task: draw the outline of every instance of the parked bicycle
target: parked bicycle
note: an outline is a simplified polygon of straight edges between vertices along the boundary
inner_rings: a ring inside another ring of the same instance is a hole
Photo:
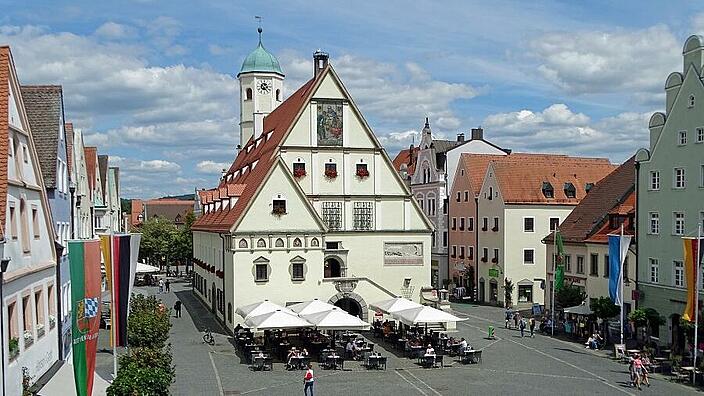
[[[214,338],[210,329],[206,329],[203,338],[204,343],[211,345],[214,345],[215,341],[214,342]]]

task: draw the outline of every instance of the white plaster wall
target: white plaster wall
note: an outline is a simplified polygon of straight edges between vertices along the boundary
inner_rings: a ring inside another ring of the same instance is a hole
[[[504,151],[500,150],[481,140],[470,140],[470,141],[462,145],[449,150],[446,155],[447,156],[445,168],[447,170],[448,176],[447,181],[448,183],[447,192],[452,190],[459,159],[462,153],[488,154],[501,155],[507,155]]]

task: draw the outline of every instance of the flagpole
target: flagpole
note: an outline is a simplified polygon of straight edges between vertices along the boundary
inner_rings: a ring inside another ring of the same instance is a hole
[[[556,242],[556,238],[557,226],[553,232],[554,245],[553,248],[554,248],[553,253],[553,281],[551,291],[551,314],[552,318],[551,325],[551,336],[555,337],[554,336],[555,316],[555,297],[556,275],[556,267],[557,263],[555,258],[557,253]]]
[[[698,232],[696,245],[697,247],[697,252],[694,265],[693,264],[696,279],[695,284],[695,329],[694,336],[693,359],[693,366],[695,369],[692,378],[693,385],[695,383],[697,362],[698,344],[698,322],[699,300],[700,275],[701,253],[701,223],[698,226]]]
[[[619,248],[619,266],[621,267],[619,270],[619,288],[620,316],[620,344],[624,346],[624,311],[623,306],[624,270],[623,266],[624,258],[620,256],[623,254],[623,249],[620,245],[623,241],[623,235],[624,227],[621,223],[620,233]]]
[[[115,331],[115,327],[116,323],[114,315],[116,303],[114,289],[115,291],[115,277],[114,248],[114,234],[111,228],[109,237],[110,251],[111,275],[111,330],[113,353],[113,379],[116,378],[118,369],[117,350],[116,346],[117,342],[117,335]]]

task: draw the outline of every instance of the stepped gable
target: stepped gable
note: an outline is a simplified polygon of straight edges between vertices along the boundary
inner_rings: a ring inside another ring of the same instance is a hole
[[[220,187],[228,187],[227,193],[228,197],[239,197],[234,206],[202,214],[193,225],[192,230],[219,232],[226,232],[236,223],[266,178],[272,168],[276,164],[279,146],[313,93],[313,88],[326,76],[330,65],[325,70],[319,73],[316,78],[311,79],[283,102],[271,113],[264,118],[262,135],[257,138],[252,137],[241,149],[236,159],[220,181],[217,189],[198,192],[204,205],[220,199]]]
[[[56,176],[58,141],[61,126],[62,110],[62,87],[58,85],[23,85],[21,88],[22,98],[30,125],[34,142],[46,188],[56,188]]]
[[[635,157],[633,156],[595,185],[570,214],[560,225],[560,232],[564,242],[582,242],[587,241],[606,242],[606,235],[601,235],[604,227],[608,227],[608,221],[609,214],[619,214],[626,215],[635,212]],[[552,234],[544,239],[552,242]]]
[[[562,155],[540,154],[531,155],[525,158],[516,158],[512,154],[508,156],[519,161],[507,160],[492,161],[495,177],[505,203],[512,204],[577,205],[586,195],[586,183],[596,183],[617,168],[605,158],[595,158],[571,157]],[[543,185],[546,181],[551,184],[554,192],[554,198],[547,198],[543,192]],[[565,192],[565,183],[572,183],[576,193],[574,198],[568,198]]]

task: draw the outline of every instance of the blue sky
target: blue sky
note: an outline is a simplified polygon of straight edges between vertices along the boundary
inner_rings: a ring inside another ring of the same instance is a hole
[[[704,6],[695,2],[594,1],[588,2],[534,1],[449,2],[417,1],[359,1],[352,3],[321,1],[271,1],[267,2],[127,0],[116,2],[74,1],[1,1],[0,42],[11,44],[20,80],[26,84],[55,83],[64,85],[66,115],[102,153],[110,154],[112,164],[121,166],[123,197],[148,197],[191,192],[195,188],[215,185],[221,168],[232,162],[238,134],[238,103],[236,75],[244,57],[257,45],[255,14],[263,17],[264,45],[278,57],[286,74],[285,90],[290,93],[311,76],[311,53],[320,48],[330,53],[332,63],[391,156],[410,144],[427,115],[437,137],[451,138],[481,124],[487,139],[516,151],[550,152],[607,157],[619,163],[647,144],[647,121],[652,112],[663,108],[663,85],[668,73],[682,69],[681,50],[687,35],[704,32]]]

